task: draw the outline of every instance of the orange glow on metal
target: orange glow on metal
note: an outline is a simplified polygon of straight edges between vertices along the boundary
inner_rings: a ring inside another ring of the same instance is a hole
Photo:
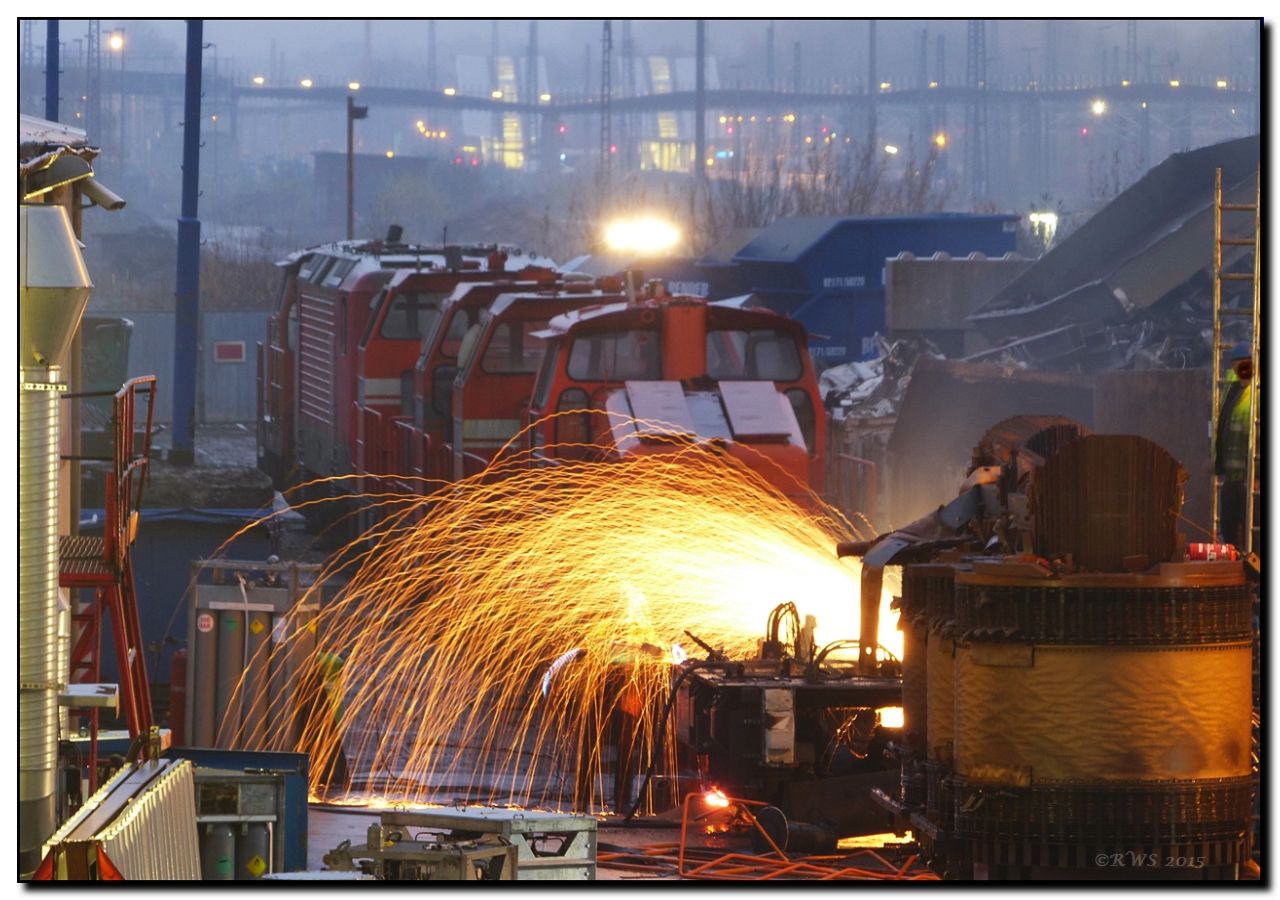
[[[658,774],[673,775],[674,727],[658,748],[660,718],[686,628],[735,658],[752,657],[771,609],[793,600],[802,614],[817,616],[817,644],[858,636],[860,562],[835,558],[836,543],[868,535],[817,498],[804,510],[751,466],[713,446],[673,439],[670,453],[537,467],[518,434],[483,472],[455,484],[427,484],[423,496],[362,495],[387,513],[383,521],[332,557],[325,573],[299,603],[313,608],[323,584],[341,570],[353,575],[316,614],[313,649],[303,643],[308,628],[286,642],[302,671],[318,670],[318,654],[337,654],[343,659],[340,698],[304,678],[288,698],[304,718],[299,748],[292,745],[286,713],[274,714],[279,697],[246,698],[271,709],[244,719],[269,722],[267,735],[253,735],[256,745],[310,752],[313,794],[341,745],[353,773],[369,776],[368,791],[385,803],[449,802],[460,795],[477,802],[594,811],[606,809],[608,763],[602,738],[623,711],[634,720],[634,765],[642,772],[656,753]],[[883,586],[880,642],[898,658],[903,638],[888,603],[899,586],[892,569]]]
[[[725,808],[729,806],[730,802],[729,798],[718,788],[714,788],[704,793],[704,802],[710,807],[721,808]]]

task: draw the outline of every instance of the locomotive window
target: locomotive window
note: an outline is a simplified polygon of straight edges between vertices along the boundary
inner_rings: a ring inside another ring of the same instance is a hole
[[[310,281],[315,272],[327,258],[323,255],[313,254],[306,259],[302,264],[299,270],[297,278],[301,281]]]
[[[324,277],[323,286],[328,287],[336,287],[340,285],[345,277],[355,265],[355,260],[345,259],[336,259]]]
[[[329,270],[336,261],[333,257],[322,256],[317,258],[317,262],[306,279],[311,283],[316,284],[320,284],[326,276]]]
[[[553,340],[544,352],[543,361],[538,374],[536,378],[531,406],[539,410],[544,410],[549,396],[551,384],[554,379],[561,341]]]
[[[449,358],[456,358],[463,340],[471,326],[477,321],[477,310],[457,310],[451,318],[440,349],[441,354]]]
[[[769,329],[711,330],[706,334],[707,375],[714,380],[753,380],[794,381],[803,375],[803,366],[794,337],[784,331]]]
[[[442,300],[449,295],[442,292],[405,292],[395,295],[386,311],[379,333],[381,337],[394,340],[419,340],[431,334],[442,316]]]
[[[545,319],[532,320],[507,320],[497,325],[481,360],[481,367],[485,372],[501,374],[532,374],[538,371],[546,349],[545,341],[532,337],[532,333],[544,329],[547,323]]]
[[[572,379],[583,381],[655,380],[661,378],[660,338],[658,332],[650,330],[628,330],[584,335],[574,340],[569,354],[568,373]]]
[[[359,347],[367,347],[377,321],[380,309],[386,298],[388,291],[388,287],[383,287],[370,298],[370,314],[366,322],[364,331],[361,337]]]

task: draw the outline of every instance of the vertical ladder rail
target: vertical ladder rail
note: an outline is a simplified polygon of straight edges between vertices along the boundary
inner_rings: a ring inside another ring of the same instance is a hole
[[[1216,463],[1217,439],[1222,422],[1221,404],[1227,379],[1222,376],[1222,355],[1226,350],[1222,338],[1222,318],[1224,314],[1251,317],[1251,365],[1245,509],[1246,533],[1244,550],[1247,555],[1260,545],[1260,530],[1256,527],[1254,517],[1257,507],[1254,483],[1259,471],[1259,352],[1261,295],[1260,288],[1260,190],[1261,170],[1255,171],[1255,195],[1253,204],[1223,202],[1222,172],[1220,168],[1215,171],[1213,273],[1213,363],[1211,401],[1210,436]],[[1252,281],[1252,309],[1223,308],[1222,285],[1224,281]],[[1223,271],[1223,246],[1249,247],[1253,253],[1253,269],[1251,273],[1231,273]],[[1223,235],[1223,216],[1225,212],[1249,212],[1253,214],[1252,235],[1246,238]],[[1224,479],[1217,474],[1215,465],[1210,499],[1213,535],[1218,536],[1221,526],[1220,492]]]
[[[1211,509],[1211,533],[1216,541],[1220,530],[1220,494],[1222,479],[1217,472],[1218,435],[1220,424],[1222,343],[1221,325],[1222,253],[1222,171],[1220,167],[1215,171],[1214,202],[1213,285],[1213,325],[1212,348],[1210,439],[1213,466],[1210,497]]]
[[[1260,529],[1255,520],[1257,491],[1256,483],[1259,473],[1259,459],[1260,371],[1260,313],[1261,295],[1260,288],[1261,228],[1260,209],[1261,187],[1261,168],[1255,175],[1254,231],[1254,265],[1253,272],[1250,409],[1250,420],[1246,490],[1246,553],[1250,554],[1260,549]]]

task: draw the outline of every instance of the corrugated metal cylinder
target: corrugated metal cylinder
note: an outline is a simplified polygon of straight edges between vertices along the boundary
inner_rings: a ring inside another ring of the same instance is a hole
[[[18,775],[20,872],[31,872],[39,861],[41,843],[53,832],[55,824],[55,775],[58,717],[58,686],[66,677],[57,667],[58,497],[58,393],[51,388],[59,382],[59,369],[30,367],[22,370],[23,385],[20,391],[19,463],[18,503],[19,507],[19,771]]]
[[[957,574],[954,602],[956,634],[954,748],[955,832],[981,865],[1095,871],[1097,855],[1132,849],[1163,860],[1187,855],[1200,860],[1181,867],[1180,877],[1221,878],[1242,861],[1251,797],[1251,599],[1240,563],[1166,564],[1159,575],[1074,575],[1030,579],[990,572]]]

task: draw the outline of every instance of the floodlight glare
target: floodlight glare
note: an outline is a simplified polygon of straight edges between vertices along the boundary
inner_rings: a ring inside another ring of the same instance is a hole
[[[680,239],[680,232],[670,223],[650,217],[635,219],[619,220],[607,225],[604,234],[605,244],[612,250],[620,252],[633,252],[643,254],[656,254],[671,249]]]

